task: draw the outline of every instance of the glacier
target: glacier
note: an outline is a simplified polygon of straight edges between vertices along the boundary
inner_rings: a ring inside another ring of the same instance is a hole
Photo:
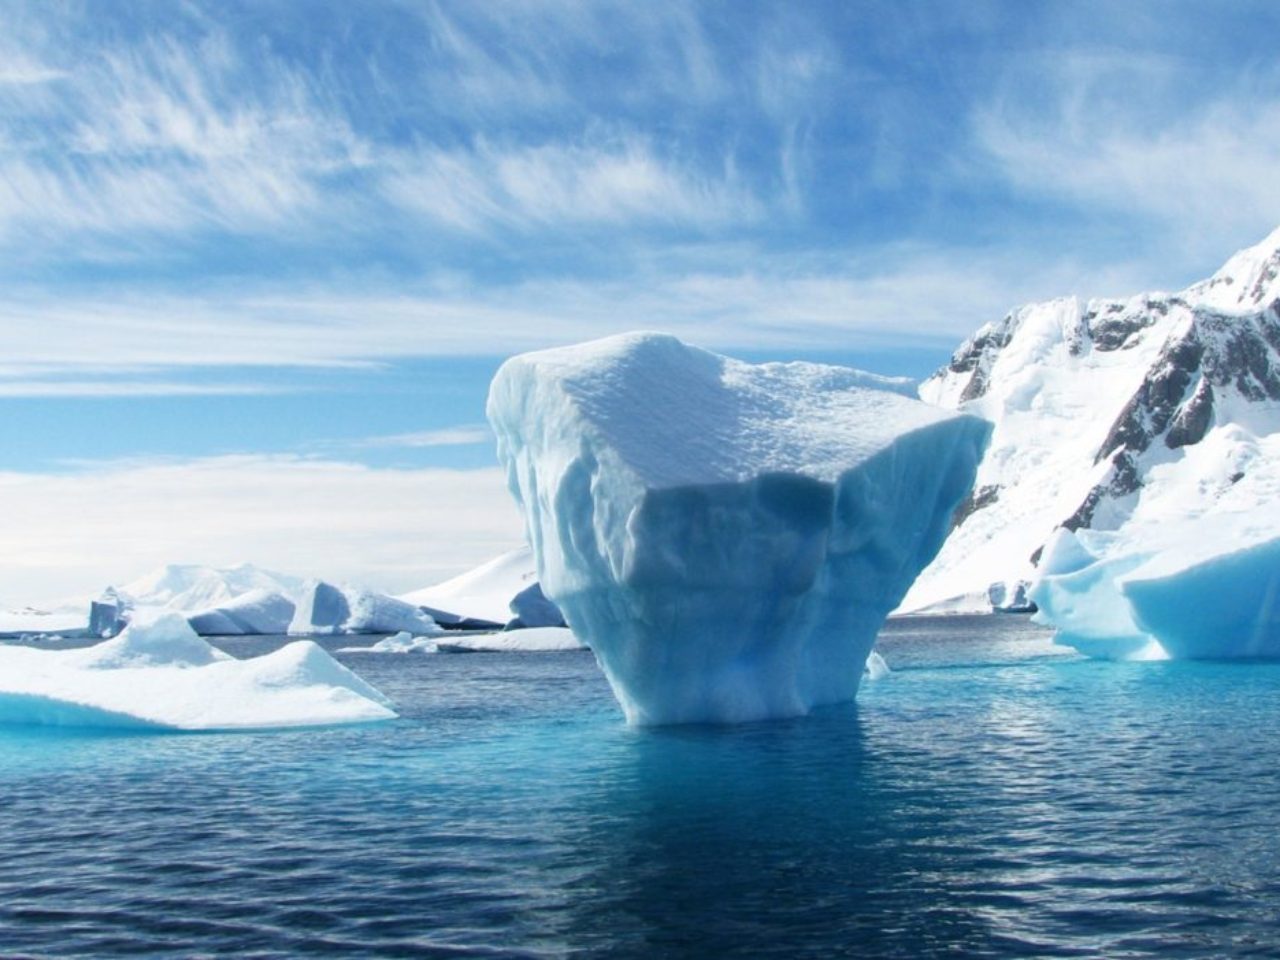
[[[941,545],[955,508],[968,494],[991,429],[985,420],[932,407],[903,395],[902,383],[853,370],[807,363],[748,364],[692,347],[664,334],[637,333],[514,357],[502,365],[491,385],[487,408],[511,491],[522,508],[540,582],[577,636],[593,650],[630,724],[745,721],[805,714],[815,706],[853,699],[879,627]]]
[[[47,650],[18,646],[0,646],[0,723],[14,725],[98,726],[180,730],[234,730],[340,724],[390,719],[397,716],[388,699],[311,641],[295,641],[270,654],[247,660],[234,659],[197,636],[180,612],[142,610],[119,636],[82,649]]]

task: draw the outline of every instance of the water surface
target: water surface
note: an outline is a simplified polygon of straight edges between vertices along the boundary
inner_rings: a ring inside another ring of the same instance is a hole
[[[895,673],[862,689],[858,703],[802,720],[744,726],[637,730],[626,728],[589,654],[340,655],[399,704],[404,719],[370,726],[248,734],[159,735],[10,729],[0,733],[0,956],[168,955],[756,957],[1203,957],[1280,955],[1280,746],[1280,664],[1097,663],[1066,655],[1020,617],[901,620],[889,625],[880,648]],[[227,641],[238,656],[270,649],[276,639]]]

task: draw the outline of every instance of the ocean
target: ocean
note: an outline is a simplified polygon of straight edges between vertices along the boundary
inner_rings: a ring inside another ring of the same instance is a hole
[[[775,957],[1280,957],[1280,663],[1107,663],[1085,660],[1052,645],[1047,633],[1019,616],[903,619],[888,624],[878,645],[893,673],[863,685],[857,702],[797,720],[730,727],[627,728],[590,653],[429,655],[339,654],[340,659],[397,701],[401,720],[362,726],[231,734],[161,734],[36,728],[0,729],[0,956]],[[283,637],[217,641],[239,657],[267,651]]]

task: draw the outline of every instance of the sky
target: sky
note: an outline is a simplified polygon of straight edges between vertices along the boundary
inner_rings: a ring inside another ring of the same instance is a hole
[[[831,2],[510,0],[506,3],[314,0],[73,2],[0,0],[0,505],[0,605],[51,604],[124,582],[164,562],[240,563],[401,591],[441,580],[521,541],[521,522],[505,491],[483,415],[487,382],[506,355],[633,329],[660,329],[743,359],[814,359],[923,378],[977,328],[1027,300],[1182,288],[1280,225],[1280,6],[1269,0]]]

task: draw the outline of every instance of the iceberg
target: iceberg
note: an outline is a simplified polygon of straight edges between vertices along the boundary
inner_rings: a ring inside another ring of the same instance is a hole
[[[53,651],[0,645],[0,724],[130,727],[179,730],[223,730],[339,724],[389,719],[397,716],[388,699],[309,640],[293,642],[269,655],[247,660],[234,659],[197,636],[181,613],[141,611],[119,636],[82,649]]]
[[[295,613],[295,603],[287,597],[279,593],[258,589],[241,595],[219,606],[188,615],[188,622],[197,633],[203,636],[238,635],[270,635],[286,633]]]
[[[1057,641],[1092,656],[1145,659],[1155,656],[1187,659],[1280,657],[1280,517],[1274,506],[1280,499],[1280,435],[1257,438],[1234,426],[1213,429],[1188,461],[1195,471],[1155,468],[1133,517],[1114,532],[1059,530],[1047,544],[1031,597],[1041,607],[1036,619],[1058,629]],[[1205,503],[1204,491],[1213,492],[1214,500]]]
[[[437,651],[442,653],[503,652],[538,653],[583,650],[584,646],[570,629],[559,627],[535,627],[520,630],[470,636],[459,636],[437,640],[435,644]]]
[[[465,573],[437,585],[416,590],[398,598],[426,609],[441,625],[452,629],[495,628],[519,629],[523,627],[564,626],[563,615],[545,595],[537,581],[536,565],[531,549],[526,545],[507,552]]]
[[[1174,659],[1237,658],[1280,658],[1280,538],[1274,538],[1191,564],[1180,563],[1166,555],[1153,558],[1123,580],[1120,587],[1135,622],[1158,641],[1165,652]]]
[[[806,363],[747,364],[688,346],[668,335],[639,333],[514,357],[502,366],[491,385],[487,409],[511,490],[522,507],[541,585],[576,634],[594,651],[629,723],[740,722],[795,715],[854,697],[878,629],[942,544],[956,506],[967,496],[990,433],[987,422],[904,397],[899,383],[848,369]]]
[[[433,639],[426,637],[416,637],[407,631],[401,631],[391,636],[383,638],[369,646],[358,646],[339,648],[338,653],[392,653],[396,654],[415,653],[436,653],[436,644]]]
[[[510,602],[510,610],[515,616],[504,628],[508,631],[535,628],[562,628],[566,626],[563,615],[557,606],[545,596],[540,584],[535,582],[514,596]]]
[[[323,581],[310,581],[302,591],[287,631],[291,635],[328,635],[385,633],[392,634],[403,631],[420,636],[433,635],[442,631],[433,618],[419,607],[403,600],[365,590],[345,589]]]

